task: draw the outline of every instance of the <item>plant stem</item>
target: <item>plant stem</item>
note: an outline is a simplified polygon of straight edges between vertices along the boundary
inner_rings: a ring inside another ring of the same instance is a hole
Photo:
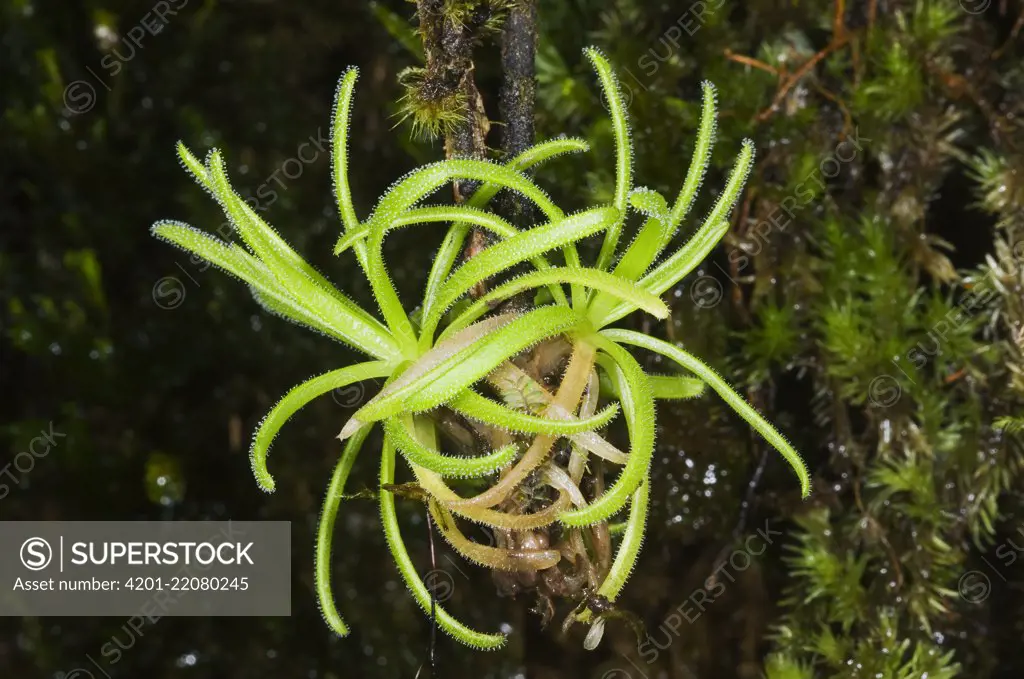
[[[489,122],[484,110],[482,98],[473,79],[474,66],[472,58],[472,49],[478,27],[475,22],[450,20],[445,15],[445,0],[417,0],[417,6],[426,63],[425,82],[429,89],[446,92],[462,91],[468,106],[467,116],[445,138],[446,157],[483,159],[486,152],[485,138],[489,130]],[[472,192],[472,186],[468,182],[461,185],[457,180],[454,184],[456,203],[462,203]]]
[[[491,126],[473,76],[475,68],[472,57],[472,50],[478,27],[475,22],[450,20],[445,14],[445,0],[416,0],[426,63],[424,83],[430,89],[443,92],[461,91],[467,106],[466,115],[445,137],[446,159],[459,158],[483,159],[487,156],[485,140]],[[453,193],[456,204],[464,203],[479,185],[479,182],[455,179],[453,183]],[[484,248],[488,242],[486,233],[474,226],[467,249],[467,258],[477,251]],[[483,281],[473,289],[473,294],[478,296],[487,290]]]

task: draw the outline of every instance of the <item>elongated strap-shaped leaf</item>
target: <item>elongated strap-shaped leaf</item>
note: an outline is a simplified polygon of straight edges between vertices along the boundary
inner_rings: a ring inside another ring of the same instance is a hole
[[[155,222],[150,231],[153,235],[174,245],[185,251],[196,255],[244,281],[252,283],[253,259],[244,249],[183,223],[167,220]]]
[[[275,487],[274,481],[266,466],[266,460],[270,446],[280,429],[295,412],[315,398],[336,389],[361,381],[389,376],[392,371],[392,365],[382,361],[372,361],[345,367],[311,379],[291,389],[268,414],[261,423],[254,436],[250,453],[253,472],[260,487],[271,493]]]
[[[684,246],[645,276],[638,282],[650,292],[660,295],[688,274],[707,256],[728,230],[729,226],[727,218],[740,193],[748,175],[753,162],[753,144],[747,139],[730,175],[726,188],[719,197],[703,225]],[[620,304],[604,316],[594,321],[597,327],[602,327],[628,314],[631,310],[626,304]]]
[[[334,328],[325,325],[323,319],[314,316],[303,307],[298,305],[290,295],[279,287],[272,290],[252,285],[250,290],[253,297],[266,311],[291,321],[296,324],[303,325],[346,343],[345,337]]]
[[[609,573],[598,590],[598,594],[610,601],[615,601],[633,570],[644,538],[646,518],[648,514],[650,480],[646,477],[633,493],[629,517],[626,523],[625,531]]]
[[[413,390],[405,402],[414,412],[429,409],[446,402],[470,385],[482,379],[499,365],[523,351],[544,340],[574,329],[581,320],[564,307],[544,306],[527,312],[507,325],[483,338],[471,347],[464,356],[454,357],[447,371],[422,390]]]
[[[654,401],[646,376],[637,362],[627,351],[600,334],[588,337],[611,361],[601,360],[598,365],[615,370],[629,434],[630,446],[627,462],[616,481],[600,496],[583,508],[568,511],[558,518],[563,525],[580,527],[593,524],[607,519],[623,508],[640,484],[647,476],[654,449],[655,416]]]
[[[470,179],[497,184],[517,192],[534,202],[543,213],[552,221],[562,217],[563,213],[535,183],[523,174],[489,161],[466,159],[452,159],[429,164],[414,170],[396,183],[380,200],[370,217],[358,229],[368,235],[377,225],[388,223],[446,183],[455,179]],[[335,253],[339,250],[336,244]]]
[[[393,494],[385,487],[394,483],[395,463],[395,451],[393,445],[385,438],[381,459],[381,469],[380,480],[381,486],[379,502],[384,533],[391,553],[402,577],[417,602],[425,613],[430,615],[433,609],[438,626],[463,644],[483,650],[494,650],[499,648],[505,643],[506,637],[502,634],[487,634],[470,629],[450,615],[440,604],[433,600],[429,591],[419,576],[402,539]]]
[[[332,336],[337,336],[334,331],[304,309],[296,305],[287,293],[280,289],[276,282],[266,269],[246,251],[235,244],[225,242],[211,235],[179,222],[163,221],[155,223],[151,231],[153,235],[203,259],[250,284],[252,293],[259,303],[272,312],[297,323],[311,327]]]
[[[215,192],[207,170],[205,166],[187,147],[180,139],[176,145],[177,154],[183,166],[199,185],[205,189],[211,196],[215,196]]]
[[[499,216],[468,205],[436,205],[411,209],[401,214],[383,227],[387,230],[417,224],[460,220],[465,223],[483,228],[505,239],[520,232],[513,225]],[[336,249],[339,253],[349,248],[355,243],[368,237],[366,231],[354,231],[344,235],[337,243]]]
[[[442,333],[441,338],[468,325],[488,311],[493,303],[507,299],[523,291],[556,283],[574,283],[605,292],[610,298],[627,301],[659,318],[666,318],[669,312],[668,308],[660,298],[647,292],[632,282],[617,275],[591,268],[556,267],[522,275],[497,287],[471,304]]]
[[[630,194],[630,204],[648,218],[637,237],[630,245],[614,269],[615,274],[634,281],[642,276],[661,252],[665,238],[665,233],[670,229],[667,203],[662,195],[649,189],[637,189]]]
[[[336,200],[343,226],[347,232],[356,230],[360,223],[354,208],[351,189],[348,178],[348,146],[349,128],[354,90],[359,73],[357,67],[349,67],[341,76],[336,92],[332,119],[332,170]]]
[[[651,387],[655,400],[679,400],[695,398],[703,394],[706,390],[706,385],[702,380],[678,375],[648,375],[648,381]]]
[[[733,207],[737,201],[752,167],[754,159],[754,146],[750,140],[744,140],[741,151],[731,172],[726,186],[706,218],[701,230],[706,228],[715,229],[714,225],[727,221]],[[643,280],[647,288],[653,292],[657,289],[657,295],[665,291],[696,267],[700,260],[690,256],[689,247],[683,247],[679,253],[680,257],[673,256]],[[663,278],[659,275],[663,267],[670,275]],[[696,236],[691,242],[697,241]]]
[[[561,436],[568,436],[604,427],[617,415],[619,408],[617,404],[611,404],[595,415],[586,418],[556,419],[547,416],[541,417],[520,412],[498,403],[467,388],[446,405],[468,418],[515,432]]]
[[[333,472],[325,498],[318,525],[314,568],[315,582],[321,612],[328,625],[341,637],[347,636],[349,630],[337,610],[331,586],[331,559],[334,527],[348,476],[359,452],[373,426],[368,426],[363,428],[347,441],[345,447]]]
[[[450,273],[453,266],[462,249],[469,225],[462,222],[453,223],[436,255],[428,278],[422,307],[424,316],[430,314],[436,299],[437,290]],[[508,162],[507,167],[513,171],[522,172],[544,161],[566,153],[586,151],[590,148],[584,140],[571,138],[564,138],[546,141],[529,148]],[[502,187],[495,183],[484,183],[475,191],[466,204],[476,208],[484,208]],[[560,300],[556,293],[556,302],[565,303],[564,297]]]
[[[419,465],[444,477],[475,478],[487,475],[508,465],[518,453],[518,448],[514,445],[505,446],[484,456],[474,457],[449,456],[419,442],[410,430],[406,415],[384,419],[385,434],[389,436],[396,447],[410,462]]]
[[[610,329],[600,332],[603,336],[613,341],[638,346],[660,354],[674,361],[703,380],[722,397],[725,402],[765,438],[790,464],[800,481],[802,496],[807,497],[810,492],[810,481],[808,472],[799,455],[775,427],[771,424],[736,392],[712,369],[701,361],[684,350],[664,341],[636,332],[618,329]]]
[[[613,208],[594,208],[520,233],[513,237],[493,244],[463,264],[445,283],[438,292],[438,299],[432,314],[424,317],[422,335],[432,336],[443,313],[457,300],[478,282],[501,272],[519,263],[533,258],[553,249],[579,240],[606,228],[617,219],[617,211]]]
[[[386,230],[381,228],[372,230],[366,247],[367,257],[367,266],[365,271],[373,291],[375,300],[392,334],[407,356],[412,355],[417,347],[417,335],[410,319],[395,289],[383,260],[383,241]]]
[[[350,312],[381,333],[387,332],[383,325],[342,293],[325,277],[301,257],[272,229],[261,221],[253,224],[255,231],[248,229],[244,231],[231,219],[243,239],[254,238],[265,247],[272,247],[282,260],[303,273],[333,297]],[[177,147],[179,156],[184,166],[200,185],[223,205],[224,202],[209,168],[204,165],[179,141]],[[226,181],[226,173],[223,169],[223,159],[215,149],[211,155],[219,167],[218,171],[223,172]],[[247,224],[248,220],[244,220],[242,224]],[[253,250],[257,254],[261,251]],[[247,245],[253,246],[246,241]]]
[[[367,405],[372,406],[378,401],[389,398],[393,394],[427,375],[457,354],[465,352],[468,348],[493,331],[512,322],[516,317],[515,312],[489,317],[457,333],[453,336],[439,343],[410,364],[404,364],[393,372],[393,379]],[[364,424],[356,417],[351,417],[338,436],[342,441]]]
[[[264,308],[292,322],[312,328],[328,336],[350,345],[349,333],[342,327],[338,327],[315,315],[297,301],[283,289],[266,267],[237,244],[225,242],[216,237],[179,222],[163,221],[155,224],[151,231],[157,237],[200,257],[249,284],[253,296]]]
[[[611,264],[626,215],[627,198],[632,185],[632,145],[626,108],[617,79],[606,58],[596,48],[590,47],[583,50],[597,73],[610,113],[616,148],[616,181],[613,205],[619,212],[619,217],[608,229],[597,260],[596,268],[606,270]]]
[[[520,232],[505,220],[472,207],[452,206],[436,206],[409,210],[390,223],[378,222],[372,224],[367,246],[369,267],[367,271],[375,296],[385,318],[397,337],[407,345],[416,345],[415,332],[391,282],[382,255],[383,240],[388,231],[398,227],[425,222],[449,221],[459,219],[480,225],[505,238],[516,235]],[[549,266],[543,258],[533,258],[537,266],[545,269]],[[429,346],[430,337],[425,333],[420,343],[421,349]]]
[[[254,297],[264,308],[293,322],[310,327],[342,341],[346,341],[345,335],[316,317],[299,304],[280,287],[264,265],[256,260],[242,248],[235,244],[222,241],[216,237],[179,222],[163,221],[155,224],[151,231],[157,237],[200,257],[248,283]]]
[[[648,189],[637,189],[630,193],[630,202],[632,206],[648,216],[638,235],[629,245],[613,271],[615,275],[634,282],[643,275],[660,253],[669,221],[667,204],[661,195]],[[601,318],[619,304],[630,301],[618,299],[602,291],[595,291],[591,296],[588,314],[590,318]],[[641,308],[633,304],[632,309]]]
[[[220,152],[213,150],[208,159],[209,175],[222,208],[235,225],[246,243],[268,267],[284,289],[325,324],[340,328],[347,334],[349,343],[375,357],[393,359],[398,356],[399,350],[393,337],[378,321],[342,295],[325,279],[310,274],[308,265],[300,266],[301,259],[231,188]]]
[[[646,289],[657,294],[665,292],[701,263],[711,252],[729,230],[730,226],[728,221],[724,220],[712,225],[705,225],[685,244],[671,256],[638,281]]]
[[[716,92],[712,83],[705,80],[702,84],[703,95],[702,112],[693,155],[683,185],[670,213],[669,230],[666,236],[666,241],[679,226],[690,210],[697,191],[704,177],[714,143],[716,118]]]
[[[359,422],[371,422],[403,412],[419,412],[431,409],[449,401],[461,391],[485,376],[500,364],[537,342],[571,329],[579,320],[564,307],[541,307],[526,313],[480,339],[464,351],[441,362],[418,378],[364,406],[353,417]]]
[[[444,538],[456,551],[469,560],[492,570],[513,571],[538,571],[553,567],[559,562],[561,556],[558,550],[552,549],[529,550],[525,549],[506,549],[489,546],[470,541],[459,529],[452,514],[435,501],[428,501],[429,511],[436,525]]]
[[[649,478],[645,478],[633,493],[628,519],[621,524],[609,526],[609,533],[623,536],[608,574],[599,587],[597,593],[612,603],[616,600],[633,570],[643,542],[649,505]],[[587,607],[574,617],[580,622],[591,622],[594,613]]]
[[[207,160],[208,179],[216,198],[248,247],[270,268],[276,277],[281,278],[281,270],[302,274],[320,289],[329,294],[349,312],[365,323],[375,327],[383,333],[384,329],[377,320],[337,290],[334,285],[296,253],[281,236],[262,219],[233,189],[227,174],[223,157],[219,150],[212,149]]]
[[[648,374],[647,379],[653,395],[656,400],[682,400],[694,398],[702,395],[706,390],[706,383],[699,379],[680,375],[654,375]],[[618,385],[614,380],[601,380],[601,392],[617,399],[619,398]]]

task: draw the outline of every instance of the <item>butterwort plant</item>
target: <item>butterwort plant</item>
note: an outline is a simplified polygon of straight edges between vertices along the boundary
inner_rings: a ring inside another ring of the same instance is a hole
[[[362,309],[297,254],[231,187],[222,153],[214,148],[202,162],[181,143],[177,151],[187,171],[218,201],[239,237],[230,243],[177,222],[157,222],[153,234],[213,263],[248,284],[256,300],[270,312],[313,329],[367,355],[370,360],[332,370],[293,387],[265,417],[254,434],[250,457],[256,480],[267,491],[275,490],[266,457],[277,432],[298,409],[317,397],[358,382],[382,381],[384,386],[345,423],[339,435],[344,445],[328,486],[318,526],[314,582],[327,625],[343,637],[349,632],[332,596],[330,558],[335,521],[353,464],[377,426],[382,431],[378,498],[384,533],[398,570],[421,608],[434,614],[438,625],[464,644],[481,649],[500,648],[506,636],[472,630],[435,602],[406,549],[398,523],[395,496],[423,502],[443,538],[465,558],[509,577],[516,587],[535,587],[561,577],[561,592],[585,593],[565,621],[590,624],[586,646],[595,646],[638,557],[647,518],[658,399],[692,398],[711,388],[790,462],[806,498],[810,490],[809,475],[794,448],[714,370],[682,348],[653,336],[612,326],[635,311],[666,319],[669,311],[661,298],[711,252],[729,228],[729,217],[753,162],[753,144],[745,141],[718,200],[684,245],[673,245],[704,177],[714,139],[715,93],[707,82],[692,162],[672,203],[655,190],[634,186],[630,129],[622,95],[609,63],[595,48],[584,51],[594,68],[608,106],[616,141],[613,202],[566,215],[525,172],[559,155],[589,150],[583,139],[560,138],[538,144],[501,164],[484,160],[451,159],[419,167],[390,187],[363,221],[356,214],[348,178],[349,122],[357,71],[351,68],[341,76],[333,112],[332,161],[334,191],[343,229],[334,254],[353,256],[371,286],[379,315]],[[425,282],[422,301],[412,314],[399,299],[383,257],[383,240],[394,229],[432,225],[447,229]],[[491,199],[501,190],[513,191],[535,204],[540,223],[521,230],[487,208]],[[459,180],[475,180],[480,186],[463,204],[424,204],[441,187]],[[634,347],[656,352],[684,370],[675,375],[649,375],[630,351]],[[479,435],[457,455],[443,450],[453,419]],[[473,228],[490,232],[492,244],[460,262],[466,237]],[[494,545],[471,541],[459,528],[460,519],[484,526],[495,536]],[[625,421],[628,443],[620,450],[602,432],[620,413]],[[590,238],[601,238],[593,264],[582,263],[578,245]],[[545,368],[526,358],[544,347],[562,356]],[[613,559],[609,520],[625,512]],[[409,468],[413,482],[395,484],[398,455]],[[481,294],[476,287],[484,280],[497,282]]]

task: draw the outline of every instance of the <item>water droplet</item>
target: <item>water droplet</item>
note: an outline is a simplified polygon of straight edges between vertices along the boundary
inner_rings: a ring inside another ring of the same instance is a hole
[[[148,499],[153,502],[165,507],[170,507],[180,502],[184,497],[186,485],[184,477],[177,459],[164,453],[156,452],[150,455],[146,463],[145,476],[145,485]]]

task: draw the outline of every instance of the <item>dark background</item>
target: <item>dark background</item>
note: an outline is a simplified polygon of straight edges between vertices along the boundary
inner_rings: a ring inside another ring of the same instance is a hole
[[[578,628],[567,640],[539,626],[527,598],[499,599],[487,573],[456,560],[439,544],[437,562],[453,613],[480,630],[510,626],[509,646],[495,653],[473,652],[437,635],[437,677],[920,677],[1018,677],[1024,621],[1019,588],[1024,567],[994,556],[1020,529],[1020,450],[993,422],[1021,412],[1020,351],[1012,336],[1021,315],[1019,269],[1004,270],[1006,286],[904,381],[888,362],[931,333],[971,281],[1012,258],[1020,223],[1022,101],[1019,2],[840,2],[841,34],[832,1],[724,3],[694,27],[692,3],[578,1],[541,4],[538,70],[538,139],[564,132],[591,140],[592,153],[551,163],[538,177],[566,210],[607,199],[613,175],[610,127],[579,49],[593,43],[607,52],[627,89],[637,146],[637,182],[674,194],[685,172],[699,113],[699,82],[707,78],[719,87],[719,142],[695,217],[705,212],[745,136],[758,143],[758,163],[730,237],[708,265],[667,295],[675,314],[667,328],[630,318],[625,323],[684,342],[745,392],[805,455],[816,481],[816,496],[802,503],[786,465],[714,398],[661,407],[649,537],[622,602],[664,647],[649,664],[626,627],[611,626],[600,649],[585,653]],[[340,227],[331,192],[329,148],[297,166],[299,146],[328,135],[334,87],[345,66],[360,66],[351,138],[352,178],[360,217],[391,182],[419,163],[443,157],[441,144],[413,140],[397,116],[398,73],[416,61],[364,2],[174,0],[162,28],[129,44],[131,30],[160,24],[149,2],[1,0],[3,134],[0,138],[0,395],[0,466],[9,464],[42,429],[66,434],[0,498],[0,520],[287,519],[293,525],[293,615],[275,619],[162,619],[132,631],[123,617],[0,619],[0,677],[94,678],[109,677],[429,677],[430,625],[409,597],[388,554],[372,500],[347,501],[337,522],[333,574],[339,607],[353,634],[336,639],[319,617],[312,582],[313,539],[322,495],[340,448],[333,436],[365,395],[351,390],[317,400],[285,427],[269,459],[279,490],[262,494],[249,472],[248,437],[264,414],[294,383],[357,360],[347,348],[266,314],[237,282],[150,237],[156,219],[177,218],[214,233],[224,220],[213,201],[185,175],[173,152],[179,138],[197,153],[220,146],[241,194],[256,196],[285,239],[367,309],[374,305],[353,258],[330,256]],[[710,576],[717,561],[767,524],[782,535],[729,583],[705,614],[669,633],[661,622]],[[837,175],[824,178],[791,227],[764,240],[751,230],[849,138],[871,140]],[[400,289],[413,301],[437,242],[416,234],[389,238],[386,254]],[[841,35],[850,38],[816,62],[768,114],[781,78],[728,57],[743,54],[793,71]],[[422,506],[400,504],[406,539],[423,575],[432,568]],[[476,77],[492,119],[501,75],[494,42],[478,47]],[[370,444],[350,477],[351,491],[374,487],[378,468]],[[999,595],[975,600],[961,585],[972,572],[982,572]],[[897,402],[877,390],[876,377],[896,375]],[[385,3],[398,19],[412,22],[413,3]]]

